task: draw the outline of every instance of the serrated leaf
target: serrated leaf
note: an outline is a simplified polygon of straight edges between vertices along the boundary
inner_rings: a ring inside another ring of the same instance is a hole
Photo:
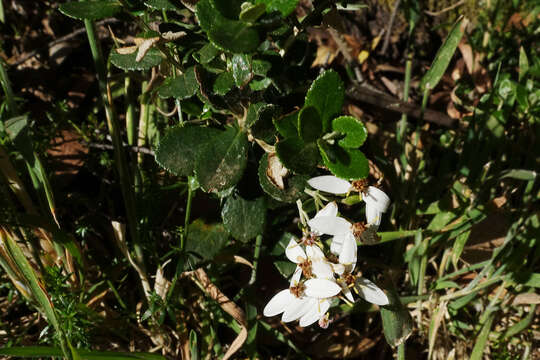
[[[322,134],[322,120],[318,111],[314,106],[306,106],[302,108],[298,116],[298,133],[301,139],[307,143],[316,141]]]
[[[280,141],[275,145],[276,153],[284,166],[288,169],[300,174],[309,174],[313,173],[319,159],[319,153],[316,144],[312,142],[310,143],[306,143],[297,137],[291,137]]]
[[[215,47],[212,43],[208,43],[205,45],[197,52],[198,56],[198,61],[202,64],[206,64],[213,60],[220,52],[220,50]]]
[[[200,219],[198,219],[189,225],[188,234],[185,245],[184,251],[193,253],[197,256],[193,256],[194,261],[198,261],[198,259],[207,260],[213,259],[227,243],[229,235],[223,224],[206,224]]]
[[[284,189],[281,189],[270,181],[267,175],[268,163],[268,154],[263,154],[259,163],[258,171],[259,183],[264,191],[273,198],[279,201],[289,203],[293,203],[303,195],[303,191],[306,186],[309,176],[303,175],[293,175],[285,179],[285,184]]]
[[[330,148],[326,147],[319,140],[319,149],[324,163],[335,176],[348,180],[362,179],[367,177],[369,174],[369,164],[367,159],[363,153],[360,150],[356,149],[343,148],[339,146],[334,146]]]
[[[250,81],[252,77],[251,62],[251,56],[246,54],[235,54],[232,56],[231,63],[232,73],[236,86],[240,88],[244,86]]]
[[[348,148],[358,148],[364,143],[367,138],[367,130],[363,123],[351,116],[341,116],[332,120],[332,130],[340,132],[345,134],[345,138],[338,141],[338,143],[341,147]]]
[[[234,238],[241,241],[246,242],[254,238],[258,235],[263,233],[266,219],[266,205],[265,200],[263,197],[252,200],[245,200],[239,196],[237,197],[230,196],[227,199],[221,213],[224,225]]]
[[[160,10],[175,10],[179,8],[174,4],[175,3],[171,0],[147,0],[143,3],[147,6],[153,9]]]
[[[239,181],[243,174],[247,161],[248,140],[245,134],[237,129],[230,127],[212,138],[212,142],[203,144],[196,155],[195,174],[198,181],[203,189],[208,192],[220,191],[228,188],[234,185]]]
[[[278,107],[272,104],[266,104],[258,109],[254,123],[250,124],[251,133],[255,138],[264,140],[264,141],[269,143],[274,141],[275,136],[275,129],[273,123],[273,119],[277,117],[278,111]]]
[[[220,95],[224,95],[228,93],[234,86],[235,84],[234,79],[232,73],[228,72],[223,72],[217,76],[213,85],[213,90],[215,94]]]
[[[341,112],[341,108],[344,100],[344,86],[343,82],[337,73],[332,70],[328,70],[317,77],[306,94],[305,103],[304,107],[313,106],[318,110],[322,120],[323,126],[323,131],[326,132],[331,128],[330,120],[337,114]]]
[[[263,3],[255,4],[253,5],[249,3],[247,3],[248,5],[242,7],[242,9],[239,15],[239,19],[246,22],[250,22],[250,23],[254,22],[261,16],[265,13],[266,9],[266,5]]]
[[[420,84],[422,91],[434,89],[444,74],[464,33],[461,30],[461,25],[463,20],[461,17],[454,25],[442,46],[440,47],[430,68],[426,74],[422,78]]]
[[[210,41],[217,47],[223,50],[235,53],[249,53],[255,51],[259,44],[259,36],[256,30],[243,22],[229,19],[223,16],[217,9],[212,0],[201,0],[197,3],[196,12],[197,18],[201,27],[207,34]]]
[[[259,102],[255,103],[251,103],[248,108],[246,116],[245,125],[245,127],[250,128],[258,119],[258,111],[264,106],[269,105],[264,102]]]
[[[126,70],[146,70],[151,68],[160,64],[163,59],[159,50],[152,48],[146,54],[140,61],[136,61],[137,52],[130,54],[121,54],[117,53],[114,49],[111,51],[110,58],[111,63],[121,69]]]
[[[298,132],[297,128],[298,124],[298,116],[299,112],[295,111],[285,115],[279,118],[274,120],[274,125],[279,134],[286,138],[294,137],[298,136]]]
[[[195,67],[190,67],[183,73],[185,74],[180,75],[175,78],[168,78],[164,83],[158,90],[158,95],[162,98],[173,98],[183,100],[195,95],[199,87],[198,83],[195,76]]]
[[[59,6],[59,11],[65,15],[77,19],[82,20],[86,19],[91,20],[97,20],[109,17],[111,17],[117,13],[123,8],[119,1],[99,0],[94,1],[83,1],[79,2],[77,1],[64,3]]]
[[[279,11],[283,17],[290,15],[295,9],[297,5],[299,0],[256,0],[256,4],[262,3],[266,5],[266,11],[269,12]]]
[[[178,126],[169,128],[161,139],[155,153],[155,157],[158,164],[170,172],[178,176],[191,176],[195,167],[196,156],[203,145],[212,140],[215,136],[219,135],[220,131],[216,129],[205,127],[193,127],[187,126],[183,127]]]
[[[413,323],[412,319],[407,309],[401,303],[399,297],[393,289],[387,292],[387,294],[390,304],[382,307],[380,309],[383,325],[384,334],[387,342],[390,346],[395,347],[403,343],[411,335]]]

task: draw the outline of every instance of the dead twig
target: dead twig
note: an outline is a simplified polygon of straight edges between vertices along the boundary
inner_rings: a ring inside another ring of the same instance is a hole
[[[385,54],[388,46],[392,29],[397,11],[400,5],[401,0],[397,0],[395,3],[390,19],[388,26],[386,30],[385,38],[381,49],[380,54]]]
[[[427,15],[434,16],[434,17],[439,16],[447,12],[452,10],[457,7],[465,3],[465,0],[461,0],[456,3],[448,7],[436,12],[432,12],[427,10],[424,11]]]
[[[414,104],[407,103],[375,89],[364,85],[352,86],[347,91],[347,96],[356,101],[365,103],[388,110],[408,115],[419,119],[421,114],[421,108]],[[455,120],[443,113],[434,110],[426,109],[424,113],[424,120],[430,122],[446,127],[452,127]]]

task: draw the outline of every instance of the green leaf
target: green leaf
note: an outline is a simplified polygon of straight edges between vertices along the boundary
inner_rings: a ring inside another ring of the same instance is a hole
[[[252,4],[245,2],[247,3],[242,4],[242,9],[239,15],[239,19],[246,22],[251,23],[255,22],[258,18],[264,14],[266,10],[266,5],[263,3],[256,4]],[[245,7],[244,4],[248,4]]]
[[[211,260],[216,256],[227,243],[229,235],[223,224],[206,224],[200,219],[198,219],[189,225],[188,234],[185,245],[185,249],[188,253],[190,252],[199,256],[196,259],[200,257],[203,260]]]
[[[175,5],[173,0],[147,0],[143,3],[147,6],[153,9],[160,10],[176,10],[179,8]]]
[[[367,159],[361,151],[357,149],[342,148],[338,146],[334,146],[330,148],[327,147],[319,140],[319,148],[324,163],[335,176],[348,180],[363,179],[369,175],[369,164]]]
[[[210,43],[208,43],[205,45],[197,52],[198,56],[198,61],[202,64],[206,64],[213,60],[220,52],[220,50]]]
[[[158,90],[158,95],[162,98],[173,98],[183,100],[195,95],[199,87],[195,74],[195,67],[190,67],[181,75],[174,78],[168,78],[164,83]]]
[[[526,52],[525,51],[523,47],[521,45],[520,49],[519,62],[519,79],[520,83],[521,81],[527,73],[529,70],[529,63]]]
[[[495,318],[495,312],[491,312],[488,316],[487,320],[482,326],[481,330],[476,339],[476,341],[470,356],[470,360],[480,360],[484,358],[485,353],[484,349],[488,340],[491,330],[492,325]]]
[[[163,59],[159,50],[152,47],[148,52],[140,61],[136,62],[137,51],[131,54],[120,54],[115,51],[117,50],[112,50],[110,54],[110,59],[111,63],[121,69],[126,70],[147,70],[151,68],[160,64]]]
[[[271,182],[267,175],[268,163],[268,154],[264,154],[259,163],[258,172],[259,181],[262,188],[265,192],[273,198],[279,201],[289,203],[293,203],[303,195],[303,191],[306,186],[309,176],[301,175],[293,175],[285,179],[284,183],[285,183],[284,189],[281,189]]]
[[[288,169],[301,174],[310,174],[314,172],[319,158],[319,154],[315,143],[306,143],[297,137],[291,137],[278,142],[275,146],[276,152],[282,164]]]
[[[236,184],[242,176],[247,162],[247,157],[248,143],[246,134],[230,126],[226,131],[222,131],[212,139],[211,143],[205,143],[196,155],[195,174],[198,181],[203,189],[208,192],[219,191],[226,189]]]
[[[382,307],[380,309],[383,325],[384,334],[387,342],[390,346],[395,347],[403,343],[411,335],[413,323],[412,319],[406,307],[404,307],[401,303],[398,295],[393,289],[387,293],[390,304]]]
[[[191,360],[199,360],[199,356],[198,343],[197,334],[194,330],[190,330],[189,336],[189,340],[190,356]]]
[[[223,219],[223,224],[235,239],[245,242],[247,242],[256,236],[263,233],[266,220],[266,205],[264,197],[261,197],[254,200],[246,200],[240,197],[231,197],[233,196],[227,198],[221,214]]]
[[[249,84],[251,90],[254,91],[260,91],[265,89],[272,84],[272,79],[268,78],[263,78],[265,79],[256,80],[252,80]]]
[[[332,70],[328,70],[317,77],[306,94],[305,103],[304,107],[313,106],[318,110],[323,122],[323,131],[326,132],[330,129],[330,121],[332,117],[341,112],[341,108],[344,100],[344,85],[338,74]]]
[[[355,118],[351,116],[341,116],[332,120],[332,130],[340,132],[346,134],[345,138],[341,139],[338,143],[341,147],[348,148],[358,148],[364,143],[367,138],[367,130],[363,123]]]
[[[235,84],[234,79],[232,73],[228,72],[224,72],[220,74],[219,74],[216,79],[213,85],[213,90],[215,94],[220,95],[224,95],[228,93],[234,86]]]
[[[258,109],[256,115],[255,122],[251,124],[251,133],[255,138],[264,140],[266,142],[270,143],[274,141],[275,135],[275,129],[273,125],[273,119],[277,117],[278,111],[278,107],[272,104],[268,104],[263,106]]]
[[[298,124],[298,117],[299,111],[294,111],[274,120],[274,125],[277,131],[285,138],[296,137],[298,136],[298,132],[297,128]]]
[[[438,51],[430,68],[420,81],[420,88],[424,91],[434,89],[444,74],[464,33],[461,30],[461,25],[464,18],[460,18],[454,25],[442,46]]]
[[[288,232],[284,232],[278,241],[272,249],[273,250],[269,254],[276,257],[280,257],[285,255],[285,251],[291,239],[293,239],[298,242],[298,238],[294,235]]]
[[[284,278],[289,278],[293,273],[296,268],[296,264],[293,263],[289,261],[283,261],[279,260],[281,261],[276,261],[275,260],[274,265],[278,270]]]
[[[299,0],[256,0],[255,3],[258,4],[266,4],[266,11],[269,12],[279,11],[283,17],[290,15],[295,9],[297,5]]]
[[[86,360],[131,360],[135,359],[158,360],[166,360],[163,356],[157,354],[133,352],[134,353],[125,352],[103,351],[96,351],[79,349],[77,351],[81,359]],[[25,346],[23,347],[18,347],[0,348],[0,355],[23,357],[63,357],[62,351],[58,348],[45,346]]]
[[[220,134],[219,130],[212,128],[204,127],[176,126],[168,129],[165,134],[161,139],[155,154],[156,162],[161,166],[170,172],[178,176],[191,176],[195,168],[196,155],[200,152],[203,145],[209,142],[216,136]]]
[[[207,34],[210,41],[217,47],[223,50],[235,53],[249,53],[255,51],[259,44],[259,36],[257,31],[245,23],[238,21],[229,19],[223,16],[217,9],[212,0],[201,0],[197,3],[196,12],[197,18],[201,27]]]
[[[269,105],[264,102],[258,102],[256,103],[251,103],[248,108],[245,121],[245,126],[246,128],[250,128],[254,123],[258,121],[258,111],[264,106]]]
[[[98,0],[96,1],[83,1],[79,2],[77,1],[64,3],[59,6],[59,11],[65,15],[77,19],[82,20],[86,19],[91,20],[97,20],[113,16],[122,9],[120,1]]]
[[[253,59],[252,62],[252,70],[255,75],[264,76],[266,76],[267,72],[271,69],[272,65],[269,61],[257,59]]]
[[[504,174],[500,177],[501,179],[506,178],[511,178],[520,180],[529,181],[535,180],[538,175],[537,171],[522,169],[512,169],[504,172]]]
[[[231,60],[231,64],[233,77],[236,85],[241,88],[247,84],[251,80],[252,76],[251,65],[251,56],[246,54],[234,54]]]
[[[452,252],[452,262],[457,269],[458,261],[463,251],[465,245],[470,235],[471,231],[472,230],[467,230],[458,235],[455,240],[453,245]]]
[[[298,116],[298,133],[301,139],[307,143],[316,141],[322,134],[322,120],[318,111],[314,106],[307,106],[302,108]]]

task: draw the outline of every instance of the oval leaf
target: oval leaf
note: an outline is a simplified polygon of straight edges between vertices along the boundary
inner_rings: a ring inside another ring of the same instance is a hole
[[[257,31],[241,21],[232,20],[225,17],[218,11],[212,0],[201,0],[197,3],[196,12],[197,18],[201,27],[207,34],[211,42],[218,48],[235,53],[247,53],[255,51],[259,44],[259,36]]]
[[[70,2],[59,5],[59,11],[65,15],[77,19],[82,20],[86,19],[91,20],[97,20],[113,16],[122,9],[122,7],[119,1],[100,0],[96,1],[92,1]]]
[[[158,95],[162,98],[170,98],[170,97],[178,99],[183,100],[192,96],[197,92],[199,86],[196,80],[194,67],[190,67],[181,75],[175,78],[168,78],[164,83],[158,90]]]
[[[303,108],[300,112],[298,116],[298,131],[300,138],[307,142],[313,142],[317,140],[322,134],[322,120],[318,111],[314,106],[308,106]]]
[[[367,159],[361,151],[357,149],[340,148],[339,146],[327,147],[320,140],[319,147],[324,163],[335,176],[348,180],[361,179],[366,178],[369,174],[369,164]]]
[[[276,152],[280,160],[285,167],[297,173],[304,174],[310,174],[315,170],[319,157],[316,144],[314,143],[306,143],[296,136],[292,138],[288,138],[278,142],[275,146]]]
[[[198,181],[204,190],[210,192],[220,191],[228,188],[236,184],[241,178],[247,162],[247,155],[248,143],[246,135],[234,128],[231,127],[226,130],[213,137],[211,142],[202,144],[200,149],[196,155],[195,174]]]
[[[263,233],[266,219],[266,206],[264,197],[259,198],[251,201],[238,197],[235,198],[231,196],[226,201],[222,211],[223,224],[235,239],[246,242]]]
[[[216,254],[217,255],[226,244],[229,236],[223,224],[205,224],[202,220],[198,219],[188,226],[188,234],[185,245],[185,251],[192,254],[192,258],[197,262],[200,260],[212,260]]]
[[[306,186],[306,183],[309,177],[304,175],[294,175],[285,179],[284,180],[284,187],[282,190],[270,180],[267,174],[269,170],[268,167],[268,154],[264,154],[259,163],[258,172],[259,181],[262,188],[269,196],[279,201],[289,203],[293,203],[303,195],[303,191]]]
[[[305,102],[305,106],[313,106],[318,110],[322,120],[324,133],[330,129],[330,122],[331,118],[340,112],[344,99],[344,85],[338,74],[332,70],[327,70],[316,79],[311,86],[306,95]]]
[[[382,306],[380,310],[383,323],[384,334],[387,342],[390,346],[395,347],[403,343],[410,335],[412,331],[412,319],[407,309],[402,305],[398,296],[393,289],[387,293],[390,303],[390,305]]]
[[[136,61],[137,52],[129,54],[120,54],[115,51],[117,50],[112,50],[110,55],[110,59],[111,63],[121,69],[126,70],[146,70],[151,68],[160,64],[162,60],[162,57],[160,51],[154,48],[149,50],[145,56],[139,61]]]
[[[361,146],[365,141],[367,137],[367,130],[363,123],[351,116],[341,116],[332,120],[332,130],[340,132],[345,134],[345,138],[339,140],[338,144],[345,148],[357,148]]]
[[[284,18],[289,15],[293,12],[297,5],[299,0],[258,0],[254,3],[259,4],[266,4],[266,11],[269,12],[279,11]]]
[[[178,176],[188,176],[192,174],[195,167],[196,155],[204,144],[211,141],[214,136],[218,135],[220,131],[216,129],[204,127],[184,127],[176,126],[168,129],[161,140],[155,153],[155,158],[158,164],[170,172]]]

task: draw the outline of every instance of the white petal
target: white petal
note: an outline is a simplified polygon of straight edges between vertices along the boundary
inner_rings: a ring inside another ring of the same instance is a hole
[[[326,299],[321,300],[313,299],[316,303],[312,304],[310,310],[300,318],[299,325],[303,327],[309,326],[319,320],[328,310],[330,306],[330,301]]]
[[[284,312],[282,316],[282,322],[288,322],[293,321],[298,319],[307,312],[310,310],[309,303],[310,297],[305,297],[299,298],[295,297],[289,303],[286,307]]]
[[[341,251],[344,240],[348,235],[346,234],[341,234],[333,237],[330,247],[330,251],[335,255],[339,255]]]
[[[297,263],[302,262],[305,258],[306,260],[306,254],[301,246],[293,239],[291,239],[285,251],[285,253],[288,259],[292,262]]]
[[[331,265],[327,262],[323,260],[317,260],[312,263],[312,271],[314,275],[318,278],[323,279],[333,279],[333,275],[334,273]]]
[[[290,289],[285,289],[276,294],[268,303],[263,310],[263,314],[268,317],[277,315],[283,312],[285,308],[295,297],[289,290]]]
[[[298,282],[299,283],[302,273],[302,269],[297,265],[295,270],[291,278],[290,283],[290,287],[297,286]]]
[[[341,288],[335,281],[324,279],[310,279],[305,282],[305,294],[310,297],[321,298],[326,298],[334,296],[340,292]]]
[[[350,288],[345,285],[342,285],[342,292],[347,299],[351,302],[354,303],[355,301],[352,293],[350,289]]]
[[[332,263],[331,265],[334,272],[335,273],[339,275],[342,275],[345,271],[345,266],[342,264],[336,264]]]
[[[368,225],[372,225],[379,226],[381,222],[382,214],[381,212],[377,210],[377,208],[370,203],[366,203],[365,212],[366,210],[366,220]]]
[[[324,254],[320,248],[316,245],[309,245],[307,246],[306,247],[306,253],[307,257],[313,260],[322,259],[323,259],[325,258]]]
[[[314,218],[328,216],[332,217],[336,217],[338,212],[338,208],[336,203],[334,202],[330,202],[323,208],[319,211],[317,213]]]
[[[331,175],[325,175],[312,178],[308,180],[308,184],[314,188],[318,190],[324,191],[329,193],[338,194],[344,194],[350,191],[352,187],[348,181],[341,179]]]
[[[374,304],[379,305],[386,305],[390,303],[385,293],[371,281],[364,278],[357,278],[356,282],[356,286],[355,286],[358,291],[359,295],[367,301]]]
[[[339,255],[339,261],[341,264],[348,265],[356,263],[357,257],[357,248],[356,241],[354,235],[351,234],[345,238],[342,247],[341,251]]]
[[[351,231],[351,225],[348,221],[343,218],[339,217],[320,217],[318,218],[314,218],[308,221],[308,224],[312,230],[314,230],[322,234],[335,235],[344,234]]]
[[[387,210],[390,203],[390,198],[381,190],[373,186],[369,186],[366,194],[363,194],[363,199],[366,203],[366,205],[370,204],[378,211],[383,213]]]

